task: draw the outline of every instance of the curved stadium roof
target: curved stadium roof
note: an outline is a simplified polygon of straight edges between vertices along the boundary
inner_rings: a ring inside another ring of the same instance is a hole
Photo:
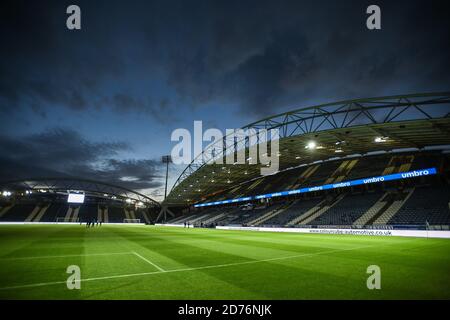
[[[30,190],[39,192],[41,190],[56,192],[66,192],[69,190],[78,190],[86,192],[88,195],[101,198],[110,199],[119,199],[124,201],[127,199],[137,202],[141,202],[149,207],[160,207],[159,203],[153,199],[147,196],[132,190],[119,186],[103,182],[86,179],[67,178],[59,177],[48,178],[34,178],[17,180],[5,181],[0,182],[0,187],[20,191]]]
[[[421,149],[434,146],[450,145],[450,92],[417,94],[350,100],[303,108],[272,116],[250,124],[241,129],[271,129],[278,128],[280,133],[279,150],[280,170],[331,158],[380,151],[388,151],[408,148]],[[213,142],[203,150],[186,168],[177,180],[166,200],[168,205],[188,205],[198,202],[206,195],[216,194],[244,182],[260,176],[260,165],[240,164],[214,164],[210,155],[215,146]],[[314,150],[304,149],[310,140],[315,141],[318,147]],[[374,143],[375,137],[389,137],[383,143]]]

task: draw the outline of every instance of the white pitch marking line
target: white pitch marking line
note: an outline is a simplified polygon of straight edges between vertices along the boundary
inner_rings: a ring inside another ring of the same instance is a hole
[[[12,257],[0,258],[0,261],[11,260],[21,260],[38,259],[59,258],[73,257],[94,256],[101,256],[118,255],[133,254],[133,252],[114,252],[112,253],[83,254],[63,255],[41,256],[37,256],[19,257]]]
[[[165,270],[149,260],[144,257],[136,252],[133,251],[132,253],[141,259],[158,269],[161,272],[166,272],[166,270]]]
[[[236,266],[241,265],[252,264],[271,261],[283,260],[301,257],[312,256],[338,252],[348,251],[369,248],[378,246],[365,246],[363,247],[352,248],[346,249],[340,249],[324,251],[315,253],[295,255],[291,256],[272,258],[260,260],[255,260],[249,261],[207,266],[200,267],[186,268],[170,270],[141,273],[140,273],[109,276],[92,278],[88,278],[74,281],[84,282],[104,280],[123,278],[132,277],[144,276],[156,274],[169,273],[192,271],[206,269],[219,268],[231,266]],[[37,287],[60,284],[65,284],[67,281],[57,281],[55,282],[40,283],[6,287],[0,288],[0,290],[6,290]]]

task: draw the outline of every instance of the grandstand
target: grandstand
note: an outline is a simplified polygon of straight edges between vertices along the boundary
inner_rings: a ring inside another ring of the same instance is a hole
[[[2,182],[2,188],[14,191],[9,196],[0,198],[0,222],[25,222],[29,223],[48,222],[81,223],[94,220],[105,223],[122,223],[126,221],[137,221],[141,223],[152,224],[160,207],[156,201],[148,197],[128,189],[96,181],[77,179],[47,178],[43,179],[22,180]],[[68,194],[74,189],[81,190],[85,196],[83,203],[68,203]]]
[[[179,177],[165,204],[174,208],[182,208],[180,216],[170,219],[167,223],[177,224],[190,220],[194,222],[215,222],[209,226],[224,225],[290,227],[399,228],[425,228],[448,229],[450,223],[449,194],[450,135],[449,93],[438,93],[353,100],[333,103],[296,110],[264,119],[246,126],[242,129],[271,129],[276,128],[280,130],[279,151],[280,170],[274,175],[260,176],[260,165],[242,164],[215,164],[206,156],[213,146],[208,146],[186,169]],[[433,175],[421,175],[422,170],[432,169]],[[308,145],[312,140],[315,147],[309,150]]]
[[[450,221],[448,174],[445,170],[449,163],[449,154],[434,150],[402,155],[378,155],[359,160],[352,170],[338,171],[342,167],[346,166],[348,160],[334,160],[321,165],[313,165],[280,173],[281,178],[274,176],[261,178],[259,185],[270,185],[269,193],[290,189],[286,187],[296,188],[368,178],[368,171],[374,176],[406,172],[414,168],[434,167],[443,169],[443,175],[416,178],[408,181],[395,181],[378,184],[358,186],[326,191],[316,191],[308,194],[253,201],[256,207],[250,210],[237,206],[218,206],[194,209],[191,214],[181,216],[168,221],[168,223],[182,223],[189,220],[194,224],[203,220],[214,221],[220,225],[282,226],[289,227],[314,226],[336,226],[353,228],[386,225],[399,227],[404,226],[416,226],[421,228],[428,223],[436,227],[448,228]],[[232,192],[209,198],[211,202],[243,196],[256,196],[263,188],[249,188],[249,193],[237,194]],[[299,182],[299,177],[287,183],[285,176],[302,177],[313,171],[309,168],[314,168],[314,172],[309,175],[309,179]],[[244,185],[256,184],[252,182]]]

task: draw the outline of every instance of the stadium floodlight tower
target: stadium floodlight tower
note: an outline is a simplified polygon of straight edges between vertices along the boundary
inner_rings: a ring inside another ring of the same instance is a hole
[[[175,215],[170,211],[165,203],[164,203],[166,199],[167,195],[168,175],[169,168],[169,164],[172,163],[172,157],[169,155],[163,155],[161,161],[166,164],[166,171],[165,184],[165,188],[164,199],[159,213],[156,220],[157,221],[162,217],[163,217],[163,221],[166,222],[167,214],[168,212],[171,216]]]
[[[162,163],[166,163],[166,170],[165,185],[165,189],[164,200],[166,199],[167,193],[168,176],[169,164],[172,163],[172,159],[170,155],[164,155],[166,156],[162,156]]]

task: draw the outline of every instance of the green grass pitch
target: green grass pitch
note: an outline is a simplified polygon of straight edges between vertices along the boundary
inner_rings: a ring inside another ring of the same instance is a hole
[[[409,238],[255,232],[146,226],[105,225],[89,229],[79,225],[2,225],[0,231],[0,299],[450,299],[450,240]],[[367,268],[371,265],[378,265],[381,269],[381,290],[367,290]],[[81,271],[81,290],[69,290],[65,283],[70,275],[65,272],[69,265],[78,265]]]

